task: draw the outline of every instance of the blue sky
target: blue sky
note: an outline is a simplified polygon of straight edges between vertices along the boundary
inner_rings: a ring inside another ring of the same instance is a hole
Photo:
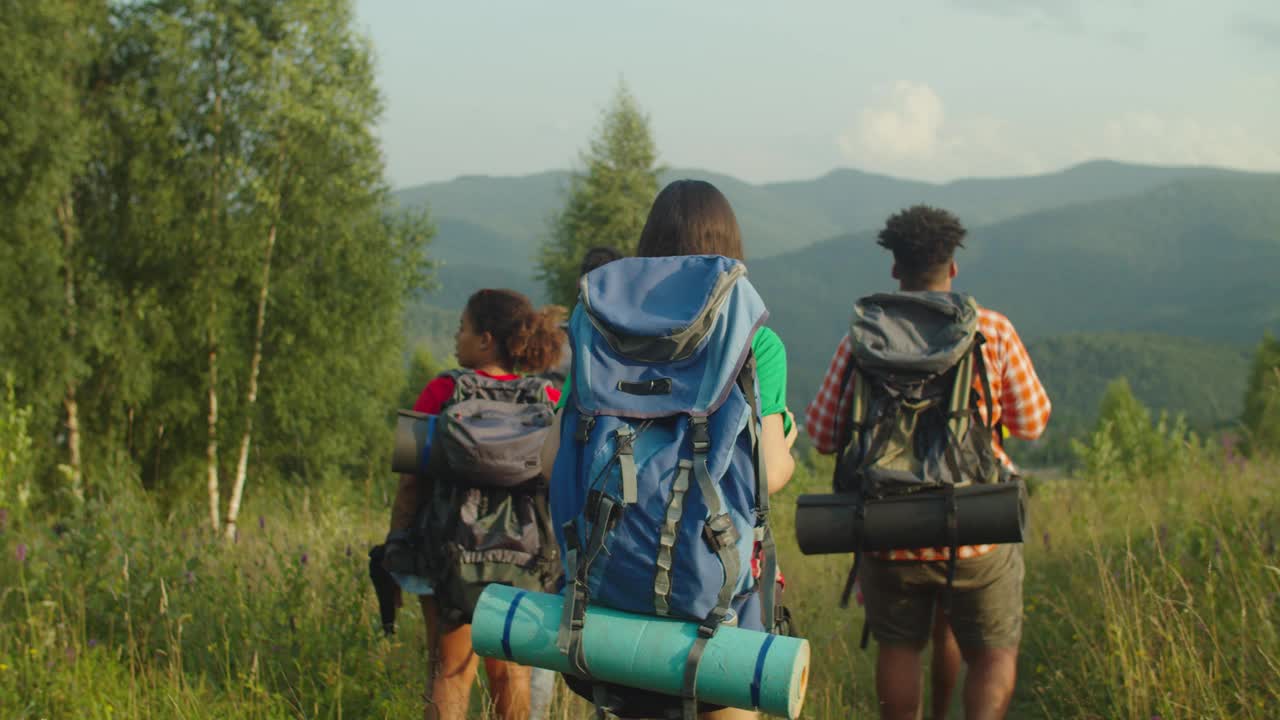
[[[387,113],[379,127],[392,183],[398,187],[470,174],[515,175],[573,166],[622,77],[649,114],[663,164],[722,172],[755,182],[811,178],[840,166],[927,180],[1040,173],[1097,157],[1160,164],[1207,164],[1258,170],[1280,170],[1280,2],[1157,0],[919,0],[910,3],[615,0],[436,1],[357,0],[357,23],[373,40]]]

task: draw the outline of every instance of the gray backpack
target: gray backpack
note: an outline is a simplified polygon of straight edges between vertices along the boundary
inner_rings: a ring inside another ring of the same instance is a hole
[[[503,381],[464,371],[452,371],[456,389],[438,417],[433,436],[427,481],[431,486],[415,523],[438,604],[448,622],[469,623],[478,597],[486,585],[495,582],[533,591],[547,591],[555,587],[561,574],[559,558],[551,527],[545,483],[540,480],[540,449],[552,423],[553,408],[546,394],[548,381],[534,377]]]
[[[553,408],[546,395],[548,380],[532,377],[507,381],[497,380],[472,372],[454,370],[445,374],[455,380],[454,392],[437,419],[430,466],[438,467],[456,481],[481,487],[512,487],[521,484],[541,474],[540,450],[553,422]]]

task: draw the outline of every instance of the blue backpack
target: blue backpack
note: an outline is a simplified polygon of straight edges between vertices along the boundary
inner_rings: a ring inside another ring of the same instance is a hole
[[[695,680],[704,645],[722,622],[731,621],[755,589],[751,563],[756,540],[762,545],[762,594],[764,630],[773,630],[775,557],[768,521],[768,486],[759,450],[760,415],[752,339],[769,315],[740,262],[717,255],[622,259],[598,268],[581,279],[579,302],[568,323],[573,352],[572,389],[562,416],[560,449],[554,465],[550,494],[553,521],[565,566],[565,603],[558,643],[579,681],[591,681],[580,644],[588,602],[628,612],[686,619],[700,623],[699,638],[687,657],[683,687],[685,717],[696,711]],[[593,682],[593,698],[600,709],[608,696]],[[751,617],[743,625],[760,627]]]

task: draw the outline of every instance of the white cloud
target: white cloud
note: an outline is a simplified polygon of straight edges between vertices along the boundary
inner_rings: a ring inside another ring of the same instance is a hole
[[[889,96],[881,106],[868,108],[861,113],[857,127],[839,137],[839,145],[847,157],[863,153],[890,158],[926,159],[936,154],[939,136],[945,116],[942,100],[934,90],[926,84],[900,80],[894,86]]]
[[[861,169],[904,177],[938,181],[975,176],[1038,174],[1098,158],[1138,163],[1169,165],[1209,165],[1252,170],[1280,171],[1280,131],[1269,127],[1252,127],[1233,121],[1215,121],[1189,116],[1132,111],[1077,126],[1017,124],[990,114],[972,114],[957,117],[947,111],[943,98],[926,83],[900,80],[862,111],[852,125],[835,139],[845,163]]]
[[[1166,116],[1148,112],[1129,112],[1106,122],[1094,144],[1094,155],[1141,163],[1211,165],[1253,170],[1280,170],[1280,147],[1276,137],[1264,138],[1238,123],[1214,124],[1190,116]]]
[[[845,160],[860,168],[920,179],[939,180],[968,175],[998,173],[1031,173],[1043,171],[1042,164],[1036,154],[1027,152],[1028,145],[1011,141],[1011,130],[1004,121],[990,115],[976,115],[955,121],[949,120],[942,98],[929,84],[909,81],[899,81],[874,104],[861,112],[854,125],[837,137],[837,144]]]

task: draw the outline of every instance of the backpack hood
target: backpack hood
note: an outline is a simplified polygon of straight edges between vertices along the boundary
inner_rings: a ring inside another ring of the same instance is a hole
[[[963,293],[930,291],[904,292],[873,294],[856,301],[850,331],[855,359],[860,366],[869,371],[882,370],[927,375],[939,373],[955,365],[972,346],[978,327],[978,305],[972,297]]]
[[[578,410],[589,415],[614,415],[632,417],[662,417],[678,414],[708,416],[723,403],[750,353],[752,337],[768,316],[764,303],[748,281],[743,263],[719,255],[625,258],[591,271],[580,282],[580,301],[570,318],[570,334],[573,345],[573,399]]]
[[[591,320],[616,352],[640,360],[681,360],[693,354],[706,337],[739,278],[746,276],[746,267],[736,260],[714,255],[646,258],[627,258],[607,264],[589,273],[580,280],[580,298]]]

